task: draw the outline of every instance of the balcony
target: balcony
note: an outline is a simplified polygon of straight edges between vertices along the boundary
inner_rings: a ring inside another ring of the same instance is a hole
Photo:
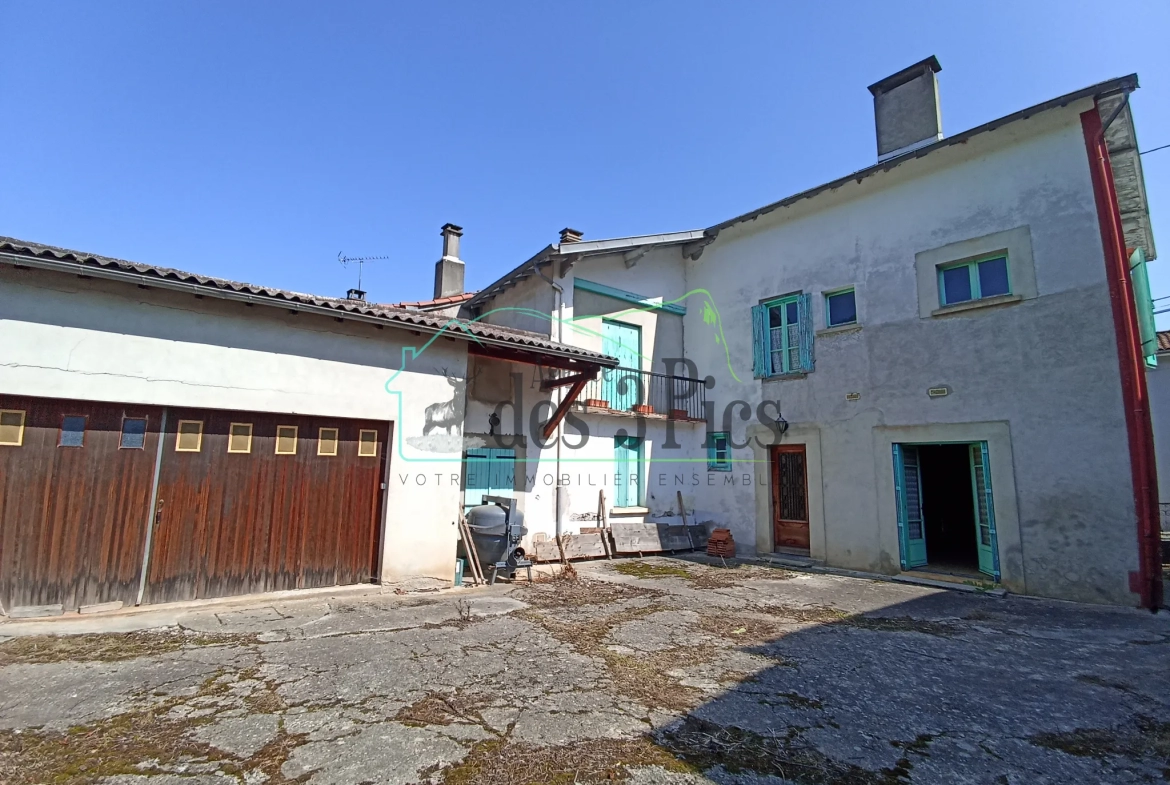
[[[668,419],[699,421],[703,420],[706,401],[706,387],[702,379],[674,376],[619,367],[603,370],[599,378],[588,381],[577,399],[576,407],[587,412]]]

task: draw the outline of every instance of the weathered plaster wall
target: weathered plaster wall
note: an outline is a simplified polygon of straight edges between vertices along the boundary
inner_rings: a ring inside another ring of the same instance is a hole
[[[127,285],[0,265],[0,390],[19,395],[319,415],[392,421],[393,429],[385,507],[382,577],[387,580],[426,576],[450,581],[455,548],[459,485],[434,480],[436,472],[448,478],[460,470],[460,424],[447,440],[441,430],[423,438],[426,405],[452,399],[454,392],[443,373],[463,379],[467,361],[466,344],[440,338],[404,368],[403,348],[426,341],[405,331],[262,307],[155,290],[143,291]]]
[[[534,275],[520,281],[494,297],[484,308],[480,320],[486,323],[530,331],[546,336],[555,335],[551,315],[554,309],[554,290],[548,282],[539,276]],[[548,268],[544,268],[545,275],[552,275]]]
[[[1000,526],[999,545],[1005,585],[1031,594],[1133,605],[1126,575],[1137,567],[1136,532],[1117,360],[1098,224],[1078,115],[1088,101],[1026,120],[726,230],[687,271],[691,287],[708,289],[720,314],[736,382],[726,367],[723,344],[697,338],[710,329],[698,308],[687,313],[688,354],[718,380],[711,395],[719,413],[730,400],[776,399],[793,428],[787,439],[814,440],[819,455],[823,520],[812,522],[813,553],[835,566],[896,573],[899,559],[891,483],[891,432],[937,438],[916,428],[962,426],[963,439],[987,439],[994,444],[991,461]],[[1034,263],[1035,290],[1003,305],[943,315],[921,314],[916,258],[945,247],[1003,232],[1017,237],[1026,230]],[[753,380],[750,307],[765,298],[797,291],[813,292],[816,328],[825,328],[822,292],[850,285],[857,287],[861,329],[818,335],[815,371],[805,378],[763,382]],[[706,506],[721,510],[739,542],[770,548],[770,503],[765,486],[754,493],[716,492]],[[949,396],[931,400],[925,391],[941,384],[952,388]],[[1015,507],[1003,496],[1005,484],[1015,489]],[[735,422],[735,439],[742,442],[745,424]],[[754,457],[747,447],[736,458]]]

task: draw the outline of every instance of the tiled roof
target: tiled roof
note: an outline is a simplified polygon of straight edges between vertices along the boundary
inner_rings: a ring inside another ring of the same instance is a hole
[[[1161,331],[1156,333],[1157,341],[1157,348],[1159,352],[1170,351],[1170,331]]]
[[[436,308],[440,308],[463,303],[473,298],[478,292],[467,292],[462,294],[439,298],[426,301],[408,302],[402,302],[394,304],[390,307],[409,309],[413,310],[418,309],[423,310]]]
[[[395,306],[368,303],[364,301],[323,297],[199,275],[164,267],[142,264],[4,237],[0,237],[0,257],[30,266],[115,279],[153,286],[296,310],[326,312],[338,318],[381,323],[428,333],[445,332],[452,338],[539,352],[609,366],[617,365],[617,361],[605,355],[553,341],[540,334],[478,322],[435,315]]]

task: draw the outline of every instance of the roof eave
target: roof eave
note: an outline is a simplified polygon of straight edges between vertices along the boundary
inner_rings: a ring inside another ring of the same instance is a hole
[[[704,231],[708,237],[715,237],[722,231],[740,223],[756,219],[776,210],[840,187],[851,181],[860,181],[882,171],[888,171],[907,161],[924,157],[935,151],[964,142],[977,135],[994,130],[1014,122],[1091,97],[1099,99],[1121,92],[1131,92],[1139,87],[1137,75],[1132,74],[1099,83],[1027,108],[925,146],[854,172],[827,183],[819,185],[710,227]]]

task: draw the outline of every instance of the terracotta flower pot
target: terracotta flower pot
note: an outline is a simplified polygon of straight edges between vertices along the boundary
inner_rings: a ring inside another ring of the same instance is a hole
[[[678,420],[688,419],[688,411],[684,409],[670,409],[670,418]]]
[[[588,398],[585,402],[586,407],[593,408],[609,408],[609,402],[603,399]]]
[[[654,410],[653,406],[645,404],[638,404],[633,406],[633,411],[640,414],[653,414]]]

